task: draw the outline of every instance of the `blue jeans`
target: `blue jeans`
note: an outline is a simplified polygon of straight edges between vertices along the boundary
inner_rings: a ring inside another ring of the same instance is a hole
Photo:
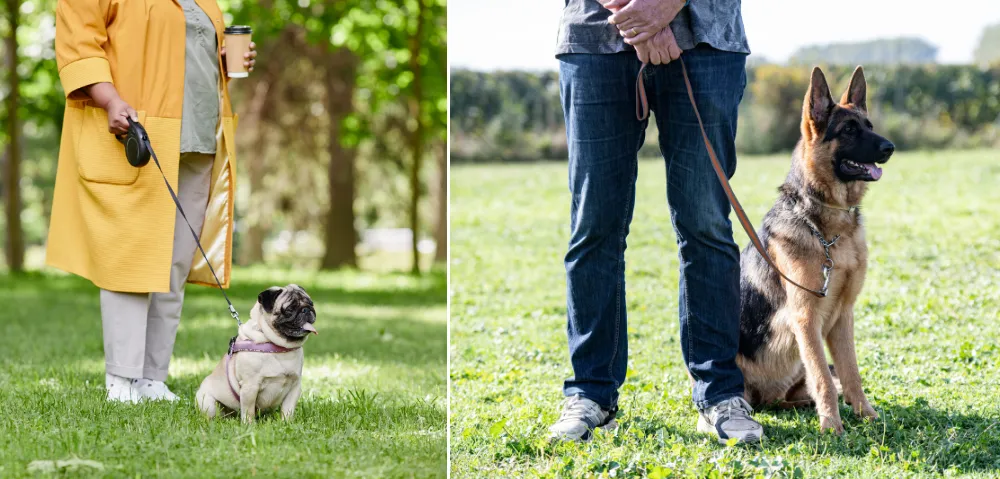
[[[611,410],[617,409],[618,390],[625,380],[628,355],[624,265],[626,242],[634,206],[638,151],[643,143],[647,121],[637,121],[635,82],[641,65],[634,52],[607,55],[573,54],[560,56],[560,80],[569,151],[569,187],[571,194],[571,238],[565,259],[568,293],[568,338],[574,377],[564,383],[565,396],[579,394]],[[712,167],[685,88],[679,61],[664,65],[647,67],[644,74],[650,109],[655,112],[661,153],[666,163],[667,198],[677,239],[680,265],[679,312],[682,355],[694,380],[693,399],[699,409],[743,394],[743,376],[736,363],[739,337],[739,250],[733,238],[729,203]],[[730,178],[736,167],[735,141],[738,109],[746,84],[745,55],[700,46],[683,54],[698,106],[711,142]]]

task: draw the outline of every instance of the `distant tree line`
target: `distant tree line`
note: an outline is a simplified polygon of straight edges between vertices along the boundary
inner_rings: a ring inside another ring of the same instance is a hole
[[[974,66],[906,65],[887,67],[875,65],[866,67],[872,120],[880,131],[893,140],[899,149],[932,149],[1000,146],[1000,65],[984,68]],[[490,73],[457,70],[452,72],[451,120],[452,161],[528,161],[546,159],[562,159],[566,157],[565,127],[560,104],[557,73],[516,72]],[[802,102],[808,83],[810,66],[782,66],[769,64],[748,67],[748,83],[741,107],[737,146],[742,153],[766,154],[791,150],[798,139]],[[845,87],[853,66],[822,66],[838,93]],[[657,154],[656,131],[647,131],[645,145],[640,154]]]
[[[792,150],[799,137],[801,107],[812,65],[821,65],[837,89],[843,89],[855,65],[864,65],[869,85],[869,105],[873,122],[902,149],[933,149],[1000,146],[1000,23],[985,28],[973,55],[975,65],[935,65],[937,47],[919,38],[898,38],[802,47],[794,53],[784,67],[752,55],[748,60],[748,83],[741,108],[736,147],[743,153],[765,154]],[[528,161],[566,158],[567,152],[557,73],[498,72],[490,74],[456,69],[451,76],[451,161]],[[658,154],[656,125],[651,122],[640,155]]]
[[[880,39],[860,42],[849,42],[807,46],[798,49],[789,59],[789,64],[804,64],[809,65],[818,63],[839,64],[860,64],[864,65],[875,64],[889,65],[894,64],[921,64],[934,63],[936,59],[938,48],[922,39],[905,37],[901,38]]]

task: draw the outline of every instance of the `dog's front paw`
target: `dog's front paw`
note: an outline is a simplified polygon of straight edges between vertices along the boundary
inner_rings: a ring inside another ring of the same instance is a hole
[[[832,431],[834,434],[839,435],[843,434],[844,430],[843,424],[840,417],[822,415],[820,418],[820,428],[821,432]]]
[[[856,415],[862,419],[869,420],[873,421],[878,419],[879,415],[869,403],[865,400],[858,405],[853,408]]]

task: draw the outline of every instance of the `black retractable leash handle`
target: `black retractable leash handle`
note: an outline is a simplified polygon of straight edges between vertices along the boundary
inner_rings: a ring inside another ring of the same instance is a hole
[[[169,192],[178,210],[188,226],[201,252],[229,307],[230,313],[240,327],[242,325],[237,311],[223,288],[217,275],[200,242],[199,237],[187,217],[174,190],[169,183],[153,150],[147,133],[140,123],[127,117],[129,125],[127,133],[121,136],[116,135],[117,140],[125,146],[126,157],[131,165],[137,167],[142,167],[149,163],[151,157],[159,170]]]
[[[151,152],[151,147],[149,141],[148,135],[140,123],[131,119],[131,117],[126,116],[129,126],[126,135],[116,135],[116,137],[125,147],[126,156],[130,164],[135,167],[142,167],[149,163]]]

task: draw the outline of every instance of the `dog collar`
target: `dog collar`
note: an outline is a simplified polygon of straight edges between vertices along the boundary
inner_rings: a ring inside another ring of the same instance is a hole
[[[819,198],[814,195],[809,194],[810,199],[824,207],[831,209],[841,210],[852,214],[860,210],[861,205],[855,205],[846,207],[832,204],[826,202]]]
[[[830,204],[824,202],[820,202],[821,205],[827,208],[841,210],[852,214],[860,210],[861,206],[857,205],[846,207],[839,206]]]

